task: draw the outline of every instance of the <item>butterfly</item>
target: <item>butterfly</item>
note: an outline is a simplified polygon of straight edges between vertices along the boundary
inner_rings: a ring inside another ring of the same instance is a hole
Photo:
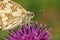
[[[0,30],[6,30],[15,28],[17,25],[21,24],[25,24],[30,22],[31,18],[35,17],[34,16],[34,13],[32,12],[30,12],[26,10],[19,4],[11,0],[1,0],[0,3]]]

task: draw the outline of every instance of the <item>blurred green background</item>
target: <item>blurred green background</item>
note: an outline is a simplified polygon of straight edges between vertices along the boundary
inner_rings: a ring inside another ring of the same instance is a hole
[[[26,10],[33,12],[34,12],[35,16],[32,20],[37,21],[43,24],[45,24],[46,22],[47,26],[47,27],[52,28],[53,32],[52,30],[51,35],[52,35],[50,40],[60,40],[60,0],[12,0],[18,3],[23,6]],[[2,35],[6,35],[7,36],[8,35],[6,31],[0,31],[0,36],[0,40],[4,40],[1,38]]]

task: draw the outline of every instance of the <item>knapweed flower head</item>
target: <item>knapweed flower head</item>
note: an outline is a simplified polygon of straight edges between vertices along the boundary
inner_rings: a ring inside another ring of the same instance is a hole
[[[40,26],[40,28],[38,28],[38,23],[36,22],[34,23],[32,23],[24,25],[20,25],[20,29],[14,31],[10,31],[7,33],[11,36],[7,37],[4,37],[5,40],[49,40],[50,34],[49,30],[48,32],[49,28],[47,31],[46,29],[45,25],[46,26],[45,24],[43,28],[41,23]]]

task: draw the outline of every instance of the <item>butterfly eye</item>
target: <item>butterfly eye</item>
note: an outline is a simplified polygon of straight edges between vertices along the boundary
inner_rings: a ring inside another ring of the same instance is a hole
[[[29,18],[33,18],[34,17],[34,13],[32,12],[28,12],[27,15]]]
[[[32,12],[30,12],[30,16],[33,18],[34,17],[34,13]]]

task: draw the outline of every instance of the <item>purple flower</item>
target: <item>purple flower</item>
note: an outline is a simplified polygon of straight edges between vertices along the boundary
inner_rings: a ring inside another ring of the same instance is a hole
[[[46,26],[45,24],[43,28],[41,23],[40,26],[40,28],[38,28],[38,23],[36,21],[35,23],[31,23],[26,25],[20,25],[20,29],[18,30],[12,31],[14,32],[10,31],[7,33],[11,36],[7,37],[4,37],[5,40],[49,40],[50,34],[50,32],[48,30],[50,29],[46,30]]]

